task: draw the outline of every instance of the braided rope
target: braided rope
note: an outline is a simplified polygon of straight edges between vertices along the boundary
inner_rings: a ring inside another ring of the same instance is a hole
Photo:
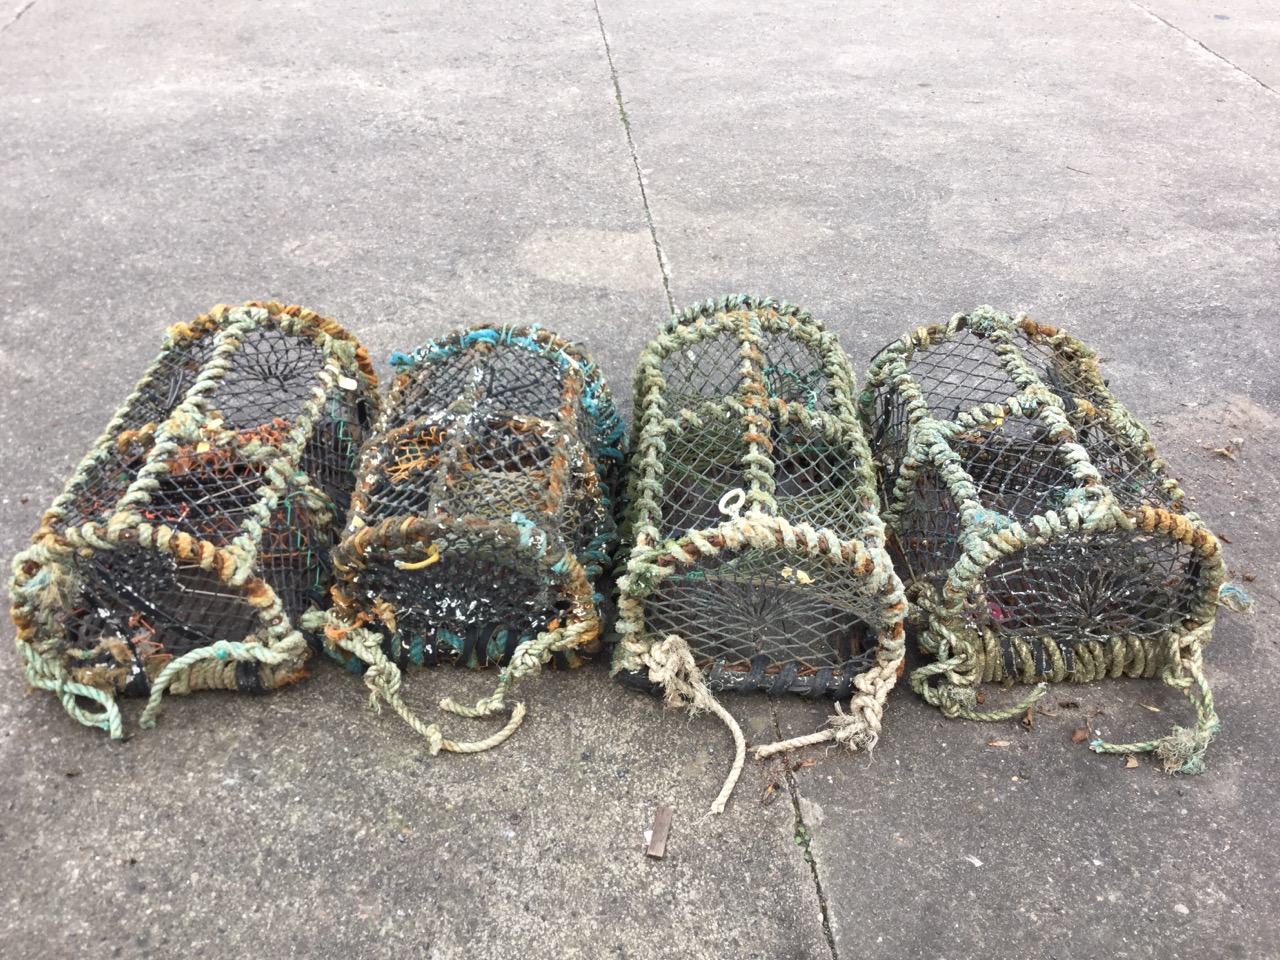
[[[398,667],[388,659],[382,649],[382,640],[379,634],[361,627],[348,627],[335,615],[326,631],[330,639],[360,658],[367,666],[363,679],[370,692],[370,707],[375,712],[380,712],[383,700],[389,704],[402,720],[423,737],[427,742],[430,755],[438,755],[441,751],[464,754],[483,752],[499,745],[509,738],[521,724],[526,713],[525,705],[519,702],[514,706],[510,720],[502,729],[489,737],[479,741],[457,742],[445,738],[439,724],[423,722],[403,700],[400,694],[402,675]]]
[[[779,753],[833,741],[853,752],[863,749],[869,753],[873,751],[880,738],[884,704],[900,673],[905,647],[900,623],[894,635],[893,647],[887,656],[878,659],[874,666],[855,677],[853,682],[858,692],[851,698],[849,713],[845,713],[837,701],[835,705],[836,713],[827,719],[827,729],[810,734],[758,747],[755,751],[756,759],[762,760]]]

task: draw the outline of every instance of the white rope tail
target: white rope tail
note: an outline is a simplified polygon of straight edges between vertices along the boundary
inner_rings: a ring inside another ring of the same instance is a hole
[[[897,657],[882,663],[855,678],[854,684],[858,691],[850,700],[850,712],[846,714],[837,702],[835,714],[828,718],[826,729],[815,733],[762,746],[756,749],[755,756],[759,761],[779,753],[833,741],[847,747],[852,753],[861,750],[871,753],[878,742],[882,726],[883,704],[897,677],[897,664],[901,662],[900,652]]]
[[[680,636],[673,634],[646,650],[642,656],[649,673],[649,680],[664,687],[666,705],[674,707],[685,706],[692,716],[704,711],[714,713],[729,730],[735,742],[735,761],[718,795],[710,810],[712,814],[722,814],[745,764],[746,742],[740,726],[728,711],[717,702],[707,686],[687,644]]]

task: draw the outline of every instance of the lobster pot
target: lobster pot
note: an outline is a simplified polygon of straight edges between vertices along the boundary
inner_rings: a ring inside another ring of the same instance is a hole
[[[336,323],[299,307],[257,302],[234,308],[223,306],[189,324],[172,327],[157,358],[47,513],[29,548],[15,560],[11,594],[19,647],[30,684],[56,692],[76,718],[121,734],[115,694],[152,694],[143,722],[148,726],[164,688],[179,692],[208,687],[258,692],[299,678],[310,649],[298,618],[325,598],[331,579],[327,558],[354,483],[354,465],[365,427],[377,410],[376,378],[364,350]]]
[[[994,720],[1025,708],[986,714],[976,712],[973,686],[982,681],[1088,681],[1107,676],[1160,676],[1195,695],[1203,740],[1217,723],[1199,667],[1200,648],[1209,636],[1225,574],[1218,542],[1195,514],[1185,509],[1182,492],[1156,455],[1147,431],[1112,397],[1090,348],[1052,327],[983,307],[943,325],[923,328],[890,345],[875,358],[859,406],[879,469],[885,517],[910,596],[923,615],[922,645],[939,661],[914,673],[912,686],[950,715]]]
[[[384,657],[400,668],[448,663],[470,667],[507,663],[519,645],[542,634],[556,634],[547,652],[570,667],[599,648],[601,593],[597,587],[617,540],[611,493],[623,454],[622,426],[614,403],[595,365],[580,348],[538,328],[478,327],[426,345],[410,356],[397,354],[392,361],[399,371],[383,416],[362,455],[359,478],[343,540],[333,554],[339,582],[334,591],[337,628],[330,629],[330,653],[358,671],[365,662],[347,642],[350,627],[376,633]]]
[[[840,698],[850,695],[859,676],[876,669],[887,675],[879,700],[897,676],[902,656],[903,593],[885,549],[883,525],[877,515],[871,460],[855,415],[852,373],[835,339],[801,308],[741,295],[696,305],[670,321],[642,355],[636,377],[634,455],[629,477],[625,540],[630,552],[621,588],[615,669],[622,680],[640,686],[660,685],[670,666],[662,662],[669,637],[688,649],[707,689]]]

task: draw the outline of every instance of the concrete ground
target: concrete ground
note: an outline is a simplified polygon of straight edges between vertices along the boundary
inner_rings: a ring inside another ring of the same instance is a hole
[[[0,657],[0,957],[245,957],[1263,958],[1280,955],[1279,608],[1276,551],[1280,398],[1274,312],[1280,289],[1280,12],[1262,0],[1079,0],[1069,3],[632,2],[384,3],[5,0],[0,23],[0,553],[11,557],[155,352],[164,327],[221,303],[262,297],[306,304],[349,325],[379,358],[472,321],[537,321],[587,344],[625,401],[637,351],[672,307],[737,290],[790,298],[826,320],[861,370],[875,349],[909,329],[986,302],[1068,328],[1100,349],[1114,389],[1150,427],[1257,600],[1256,617],[1224,616],[1206,658],[1225,727],[1203,776],[1179,778],[1091,753],[1069,736],[1089,711],[1108,736],[1160,734],[1189,711],[1156,683],[1120,682],[1058,690],[1035,730],[947,721],[900,686],[873,758],[812,750],[810,767],[750,763],[727,813],[701,823],[731,756],[727,735],[714,719],[689,720],[591,670],[530,681],[526,725],[500,751],[432,760],[397,718],[368,714],[361,682],[322,662],[307,683],[261,699],[209,693],[170,700],[159,726],[120,744],[73,723],[49,695],[25,695],[13,648]],[[817,727],[825,705],[727,697],[753,741]],[[441,695],[478,696],[493,678],[446,671],[412,676],[406,695],[426,712]],[[662,803],[677,808],[666,859],[644,858],[641,838]],[[1235,461],[1209,452],[1235,436],[1245,441]],[[489,727],[451,719],[460,736]]]

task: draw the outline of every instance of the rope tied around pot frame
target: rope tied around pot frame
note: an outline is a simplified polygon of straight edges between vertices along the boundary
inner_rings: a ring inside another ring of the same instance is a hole
[[[821,733],[758,748],[757,757],[825,741],[871,750],[879,736],[884,700],[902,670],[905,599],[885,549],[885,533],[877,511],[870,455],[857,420],[852,372],[834,337],[806,312],[790,304],[743,295],[700,303],[673,317],[642,353],[635,377],[635,417],[624,541],[629,550],[620,589],[613,672],[627,684],[663,691],[668,704],[716,713],[735,737],[736,761],[711,811],[722,812],[745,759],[746,742],[734,718],[715,701],[716,692],[757,690],[853,700]]]
[[[314,641],[299,628],[303,615],[325,601],[330,579],[327,553],[352,484],[356,451],[377,409],[377,379],[364,349],[335,322],[299,306],[254,301],[237,307],[222,305],[196,320],[171,327],[159,354],[46,513],[28,548],[14,559],[9,599],[28,685],[55,693],[73,719],[119,738],[125,734],[117,694],[147,696],[139,725],[154,726],[164,694],[216,688],[262,693],[301,678]]]
[[[463,743],[446,738],[438,724],[422,721],[400,696],[403,670],[449,663],[462,667],[500,666],[501,674],[494,693],[467,707],[447,697],[438,705],[456,715],[478,719],[503,712],[514,687],[549,661],[572,668],[600,649],[601,607],[607,600],[603,579],[617,542],[613,489],[627,447],[621,421],[604,380],[585,350],[541,328],[479,325],[391,358],[398,371],[385,412],[361,455],[359,477],[344,537],[332,555],[338,579],[325,629],[327,651],[353,670],[362,672],[375,710],[385,701],[427,741],[430,752],[479,752],[505,741],[519,726],[526,708],[516,703],[505,728],[482,740]]]
[[[884,348],[874,359],[857,407],[877,462],[886,525],[922,628],[920,643],[935,660],[911,674],[911,687],[947,716],[994,722],[1020,715],[1040,698],[1051,682],[1088,682],[1112,676],[1157,677],[1192,700],[1196,724],[1155,740],[1115,745],[1096,739],[1090,746],[1099,753],[1155,752],[1170,771],[1196,773],[1219,724],[1200,657],[1220,604],[1246,605],[1238,588],[1229,586],[1218,540],[1183,502],[1183,492],[1157,456],[1148,431],[1113,397],[1091,349],[1057,328],[983,307],[943,324],[919,329]],[[1004,710],[978,710],[976,685],[1006,680],[1036,685],[1030,695]]]

